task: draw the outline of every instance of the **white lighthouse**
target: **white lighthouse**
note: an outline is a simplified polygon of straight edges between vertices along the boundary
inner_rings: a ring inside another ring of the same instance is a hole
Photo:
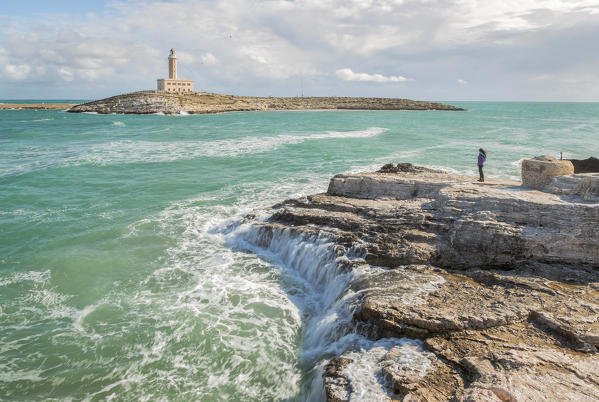
[[[190,93],[194,91],[194,85],[193,80],[183,79],[177,79],[177,59],[176,54],[174,49],[171,49],[168,57],[169,73],[169,78],[163,78],[157,80],[157,90],[162,91],[180,93]]]

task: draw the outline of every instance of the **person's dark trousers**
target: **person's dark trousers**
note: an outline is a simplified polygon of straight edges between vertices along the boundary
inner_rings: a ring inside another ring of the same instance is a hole
[[[478,166],[479,172],[479,181],[484,182],[483,166],[478,165],[480,166]]]

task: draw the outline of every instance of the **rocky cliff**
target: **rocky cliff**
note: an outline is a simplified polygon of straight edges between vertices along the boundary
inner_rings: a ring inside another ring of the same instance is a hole
[[[94,112],[103,114],[112,113],[145,114],[163,113],[168,114],[178,114],[182,113],[199,114],[238,111],[275,110],[350,110],[354,109],[375,110],[463,110],[463,109],[444,104],[393,98],[362,98],[340,97],[301,97],[291,98],[269,97],[253,97],[226,95],[210,93],[177,94],[160,91],[141,91],[133,93],[116,96],[75,106],[67,111],[72,112]]]
[[[377,363],[377,374],[389,400],[430,401],[455,400],[481,401],[560,400],[590,401],[599,399],[599,235],[599,194],[594,187],[590,193],[531,190],[521,187],[520,183],[498,180],[479,184],[472,178],[402,164],[386,166],[380,172],[337,175],[331,179],[327,193],[287,201],[274,207],[267,220],[248,217],[248,222],[263,233],[260,246],[266,247],[282,230],[295,236],[325,236],[332,242],[341,272],[369,271],[367,275],[354,275],[343,294],[356,297],[351,309],[351,322],[345,324],[345,331],[358,333],[373,340],[405,337],[420,340],[429,362],[420,368],[402,365],[402,348],[392,347]],[[329,358],[322,375],[327,401],[345,401],[357,396],[357,387],[347,369],[356,359],[346,352]],[[586,180],[585,175],[573,175],[573,180]]]

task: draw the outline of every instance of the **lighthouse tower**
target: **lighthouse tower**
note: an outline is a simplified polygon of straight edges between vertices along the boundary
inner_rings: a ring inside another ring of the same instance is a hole
[[[174,49],[171,49],[168,58],[169,74],[169,78],[163,78],[157,80],[157,90],[162,91],[178,93],[189,93],[194,92],[194,85],[193,80],[183,79],[177,79],[177,59],[176,54]]]
[[[170,54],[168,58],[169,62],[169,79],[177,79],[177,60],[176,55],[174,49],[170,49]]]

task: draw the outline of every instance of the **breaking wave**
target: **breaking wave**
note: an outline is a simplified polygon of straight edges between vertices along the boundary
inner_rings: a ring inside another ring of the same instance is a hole
[[[246,154],[257,154],[273,151],[284,146],[298,144],[312,140],[367,138],[374,137],[388,130],[384,128],[372,127],[364,130],[350,131],[330,131],[305,135],[283,135],[259,137],[248,136],[238,139],[234,139],[207,141],[170,141],[166,142],[135,140],[121,140],[92,145],[88,147],[74,146],[68,148],[58,147],[29,147],[21,154],[18,162],[0,163],[0,177],[22,174],[38,170],[63,166],[76,166],[88,164],[103,166],[108,165],[134,163],[162,163],[206,157],[216,157],[231,158]],[[112,125],[125,126],[124,122],[114,121]]]
[[[280,135],[268,137],[255,137],[251,136],[235,139],[208,141],[178,141],[160,142],[125,140],[111,142],[94,146],[77,159],[71,161],[70,164],[89,163],[103,165],[119,163],[150,162],[169,162],[177,160],[193,159],[201,157],[234,157],[245,154],[257,154],[275,150],[283,146],[297,144],[312,140],[351,138],[367,138],[374,137],[386,131],[385,128],[372,127],[364,130],[343,132],[339,131],[329,131],[307,135]]]

